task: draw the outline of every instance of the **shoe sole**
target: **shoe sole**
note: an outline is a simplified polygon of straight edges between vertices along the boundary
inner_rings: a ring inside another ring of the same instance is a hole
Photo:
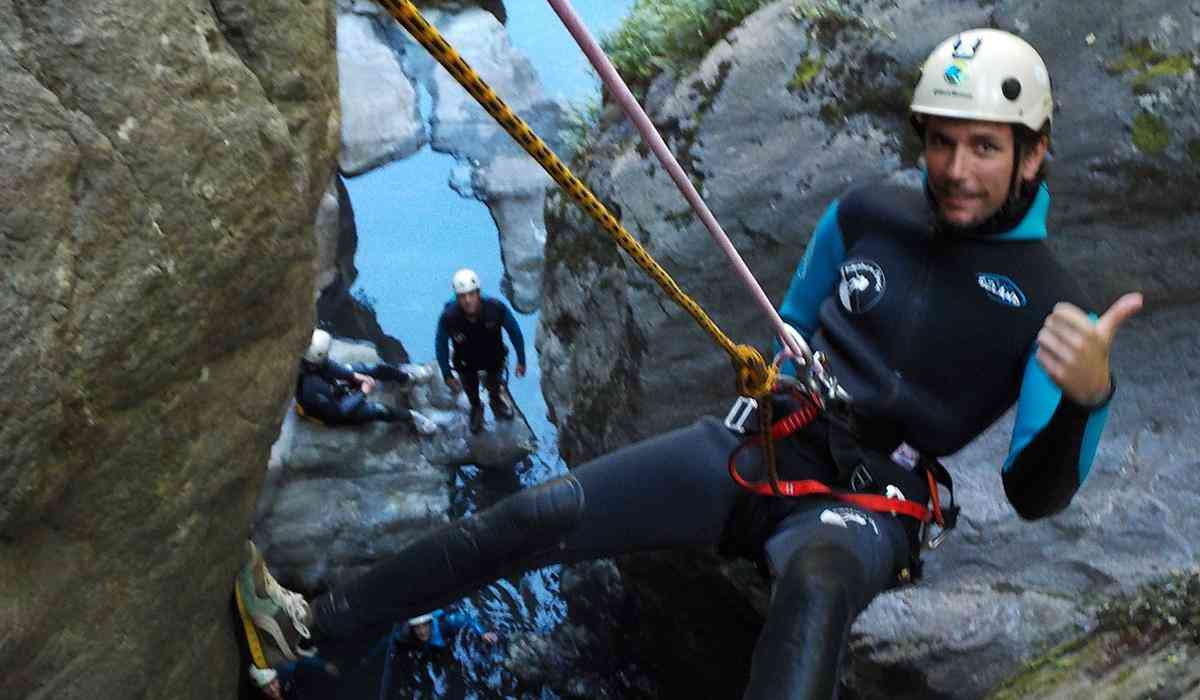
[[[267,633],[272,639],[283,655],[290,661],[296,661],[297,657],[291,648],[283,631],[277,622],[273,618],[265,616],[261,614],[253,614],[252,618],[257,628]]]

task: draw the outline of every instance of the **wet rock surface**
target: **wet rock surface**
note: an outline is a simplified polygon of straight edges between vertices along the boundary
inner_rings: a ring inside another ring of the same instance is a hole
[[[253,536],[279,580],[301,591],[320,591],[352,577],[393,554],[424,531],[449,520],[453,469],[467,463],[485,468],[509,469],[535,449],[534,438],[520,413],[511,421],[488,420],[484,431],[472,436],[467,427],[468,404],[464,395],[453,396],[438,377],[406,386],[384,381],[368,398],[388,406],[416,410],[439,425],[433,436],[419,435],[407,421],[332,427],[298,416],[293,405],[286,415],[272,453],[257,508]],[[372,345],[337,339],[330,354],[337,362],[374,364],[380,359]]]
[[[1011,416],[949,461],[966,514],[951,542],[930,557],[925,582],[881,597],[858,621],[848,681],[859,697],[979,697],[1030,658],[1095,624],[1083,595],[1114,595],[1193,561],[1197,483],[1195,338],[1200,325],[1194,269],[1199,261],[1196,169],[1188,144],[1198,136],[1196,71],[1200,17],[1178,3],[1146,1],[1060,12],[1037,2],[810,5],[775,2],[718,43],[692,74],[662,76],[648,88],[647,108],[771,298],[779,302],[821,211],[852,183],[889,174],[911,183],[919,147],[905,121],[909,91],[927,50],[958,28],[995,25],[1018,32],[1042,50],[1056,81],[1055,152],[1051,168],[1051,243],[1103,311],[1120,294],[1137,288],[1147,292],[1149,312],[1121,330],[1114,365],[1120,388],[1092,475],[1070,510],[1045,522],[1021,523],[1004,500],[997,469],[1007,451]],[[548,202],[545,294],[538,346],[543,365],[543,389],[560,428],[560,449],[572,464],[708,414],[724,415],[734,392],[728,358],[571,204],[555,193]],[[735,340],[767,348],[769,331],[662,169],[643,154],[628,125],[610,120],[575,164],[628,228]],[[658,572],[630,587],[673,586],[669,557]],[[694,645],[659,648],[683,668],[698,651]],[[679,614],[701,630],[694,639],[715,640],[722,630]],[[761,588],[737,584],[761,601]]]

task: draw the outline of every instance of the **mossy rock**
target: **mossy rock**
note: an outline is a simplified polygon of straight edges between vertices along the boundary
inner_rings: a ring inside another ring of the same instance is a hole
[[[1134,117],[1132,136],[1133,143],[1139,150],[1148,155],[1160,155],[1165,151],[1170,142],[1170,130],[1165,120],[1152,114],[1143,112]]]

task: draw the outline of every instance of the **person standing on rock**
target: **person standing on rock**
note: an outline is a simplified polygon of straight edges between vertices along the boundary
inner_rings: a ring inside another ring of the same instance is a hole
[[[479,372],[485,372],[485,383],[493,413],[498,420],[511,420],[513,412],[506,386],[507,351],[500,329],[506,331],[517,356],[515,375],[522,378],[526,372],[524,338],[514,315],[502,300],[481,295],[479,279],[474,271],[465,268],[457,271],[451,280],[456,299],[445,305],[438,322],[435,343],[437,360],[446,383],[454,393],[465,390],[470,406],[469,426],[472,433],[478,433],[483,427],[483,408],[479,394]],[[451,370],[452,366],[458,377]]]
[[[418,432],[429,436],[437,431],[437,423],[415,410],[390,407],[367,398],[377,387],[377,380],[394,381],[404,385],[414,381],[428,381],[432,376],[432,370],[426,367],[411,365],[404,369],[384,363],[372,364],[358,363],[351,365],[334,361],[328,356],[333,339],[327,331],[314,329],[309,347],[304,354],[295,390],[298,413],[330,426],[355,425],[376,421],[393,422],[409,420]]]
[[[803,425],[774,443],[780,484],[816,484],[815,495],[785,497],[731,480],[731,462],[745,479],[763,479],[768,470],[761,449],[735,450],[747,444],[743,425],[710,417],[589,461],[567,475],[507,497],[484,511],[429,532],[361,576],[308,601],[295,620],[319,638],[338,638],[370,624],[401,618],[457,599],[499,576],[545,565],[661,548],[716,546],[722,554],[753,560],[770,579],[771,595],[743,698],[830,699],[835,693],[852,620],[882,591],[919,578],[921,545],[935,546],[952,522],[953,502],[940,507],[936,480],[949,484],[939,457],[959,451],[1017,403],[1016,420],[1008,456],[998,467],[1006,496],[1020,517],[1032,520],[1059,513],[1070,504],[1091,468],[1114,388],[1109,357],[1117,329],[1142,306],[1141,294],[1125,294],[1097,318],[1088,317],[1085,296],[1044,243],[1050,197],[1044,179],[1053,104],[1048,69],[1035,49],[1017,36],[989,28],[956,33],[936,48],[926,62],[909,110],[923,142],[927,174],[923,190],[876,184],[854,188],[830,206],[818,224],[782,305],[781,314],[827,361],[852,399],[843,409],[788,423],[802,405],[791,392],[774,395],[776,426]],[[939,513],[940,532],[932,532],[927,513]]]

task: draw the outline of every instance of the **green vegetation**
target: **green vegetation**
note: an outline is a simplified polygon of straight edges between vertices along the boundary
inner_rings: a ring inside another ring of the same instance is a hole
[[[599,132],[599,126],[602,109],[599,98],[586,98],[581,100],[571,102],[566,108],[564,127],[560,129],[558,134],[562,147],[558,155],[566,163],[576,163],[590,151]]]
[[[1112,75],[1133,74],[1131,88],[1135,94],[1144,94],[1152,91],[1153,83],[1161,78],[1182,76],[1194,68],[1191,54],[1187,52],[1173,55],[1165,54],[1153,49],[1147,39],[1127,48],[1122,55],[1105,64],[1106,71]]]
[[[1134,117],[1132,139],[1134,144],[1139,150],[1148,155],[1158,155],[1164,152],[1169,144],[1170,138],[1170,131],[1166,122],[1161,118],[1149,113],[1143,112]]]
[[[820,72],[824,64],[824,58],[820,57],[806,57],[796,68],[787,86],[790,91],[795,92],[802,90],[807,87]]]
[[[770,0],[637,0],[627,17],[617,29],[602,38],[601,43],[614,65],[636,94],[643,94],[651,81],[663,70],[685,71],[696,65],[716,42]]]

